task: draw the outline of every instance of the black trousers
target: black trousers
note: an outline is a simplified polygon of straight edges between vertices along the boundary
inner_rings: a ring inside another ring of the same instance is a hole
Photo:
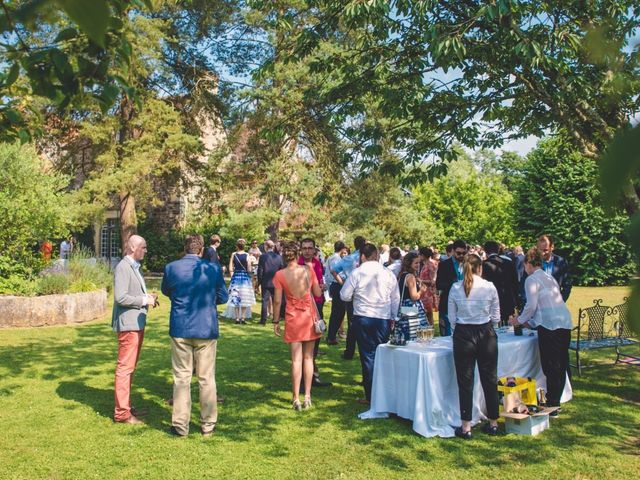
[[[571,330],[567,329],[562,329],[550,330],[543,327],[538,327],[538,340],[541,364],[543,372],[547,380],[547,390],[546,397],[548,406],[560,406],[560,399],[566,383],[566,376],[569,365],[569,347],[571,336]]]
[[[262,297],[261,304],[261,318],[260,323],[265,324],[268,317],[268,305],[270,300],[273,300],[274,296],[275,288],[273,287],[269,287],[261,286]]]
[[[453,336],[453,350],[459,394],[460,414],[463,421],[472,421],[474,374],[475,367],[477,362],[481,383],[485,398],[488,418],[492,420],[498,419],[498,410],[499,400],[497,388],[497,361],[498,357],[497,336],[490,322],[482,325],[476,325],[456,324]]]
[[[348,324],[346,343],[345,349],[343,355],[346,358],[353,358],[356,349],[357,337],[356,332],[357,330],[353,323],[353,302],[352,301],[348,302],[345,302],[345,308],[347,316]]]
[[[335,342],[337,333],[343,321],[346,312],[345,308],[345,304],[340,297],[341,285],[337,282],[333,282],[329,288],[329,293],[332,300],[330,316],[327,336],[327,340]]]

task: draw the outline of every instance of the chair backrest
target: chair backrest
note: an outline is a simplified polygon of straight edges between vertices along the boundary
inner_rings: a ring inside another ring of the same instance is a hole
[[[617,324],[616,322],[617,333],[618,337],[627,338],[634,336],[629,326],[628,320],[628,299],[626,296],[623,303],[615,306],[612,309],[612,315],[617,316]]]
[[[582,332],[584,323],[587,322],[586,337],[587,340],[593,340],[605,338],[605,320],[607,316],[611,314],[612,310],[611,308],[602,304],[603,299],[593,299],[594,306],[579,309],[579,327],[578,336]]]

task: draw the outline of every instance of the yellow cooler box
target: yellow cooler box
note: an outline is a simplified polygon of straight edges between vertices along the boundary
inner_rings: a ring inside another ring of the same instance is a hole
[[[519,377],[501,377],[497,388],[499,392],[503,393],[503,405],[504,411],[510,413],[521,404],[528,405],[538,405],[536,393],[536,379]],[[508,378],[512,383],[515,382],[515,386],[507,386]]]

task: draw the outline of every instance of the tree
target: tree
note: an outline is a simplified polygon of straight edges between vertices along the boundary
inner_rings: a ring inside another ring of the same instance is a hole
[[[477,170],[469,156],[461,152],[458,159],[452,163],[447,174],[434,180],[414,187],[416,208],[427,219],[435,224],[441,233],[436,243],[441,246],[457,238],[473,244],[482,244],[488,240],[494,240],[509,245],[516,243],[518,238],[514,230],[514,200],[512,194],[502,183],[500,177],[494,174],[482,173]]]
[[[572,142],[589,158],[598,157],[616,132],[638,111],[640,98],[637,94],[640,73],[637,53],[627,45],[640,24],[640,10],[635,0],[610,0],[594,2],[532,2],[523,0],[469,1],[380,0],[364,1],[317,0],[297,3],[286,10],[287,18],[306,18],[306,23],[282,22],[280,27],[288,41],[281,45],[276,62],[294,62],[311,57],[311,70],[316,75],[333,79],[323,89],[303,92],[314,97],[334,126],[357,147],[352,153],[364,156],[370,165],[378,165],[377,141],[383,134],[393,141],[393,146],[407,165],[420,165],[429,154],[446,161],[456,141],[469,148],[499,146],[505,139],[556,132],[561,128],[570,133]],[[371,114],[371,106],[385,115],[387,121],[365,128],[361,120]],[[639,209],[638,193],[628,184],[625,199],[629,213]],[[433,162],[426,167],[435,174],[443,170],[440,162]],[[268,10],[270,2],[256,1],[256,5]],[[328,44],[340,46],[330,52]]]
[[[67,177],[47,171],[42,160],[38,157],[32,145],[24,145],[0,143],[0,213],[0,277],[5,279],[14,275],[25,277],[35,274],[39,270],[40,262],[38,251],[38,242],[60,238],[68,234],[70,224],[68,213],[70,209],[69,196],[64,190],[68,181]]]
[[[598,285],[627,284],[634,271],[633,257],[626,232],[630,220],[618,206],[611,218],[605,213],[597,184],[598,168],[594,160],[584,156],[573,147],[566,137],[561,136],[544,140],[528,155],[521,174],[516,184],[517,228],[531,244],[539,234],[546,233],[553,235],[558,252],[568,258],[576,283],[583,285]]]
[[[125,26],[126,20],[131,10],[151,8],[151,0],[93,0],[89,2],[81,0],[67,0],[58,2],[28,1],[1,2],[0,21],[0,59],[5,70],[0,76],[0,140],[8,140],[18,137],[24,142],[29,140],[37,126],[41,112],[34,105],[33,98],[41,97],[49,100],[51,106],[61,111],[83,102],[88,97],[94,98],[105,111],[113,105],[120,90],[130,97],[135,97],[135,91],[120,72],[130,64],[131,47]]]

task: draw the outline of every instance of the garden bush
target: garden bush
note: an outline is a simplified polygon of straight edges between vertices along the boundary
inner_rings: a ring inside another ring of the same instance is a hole
[[[41,295],[63,294],[67,292],[71,282],[68,275],[64,273],[47,273],[40,277],[37,283],[37,292]]]

